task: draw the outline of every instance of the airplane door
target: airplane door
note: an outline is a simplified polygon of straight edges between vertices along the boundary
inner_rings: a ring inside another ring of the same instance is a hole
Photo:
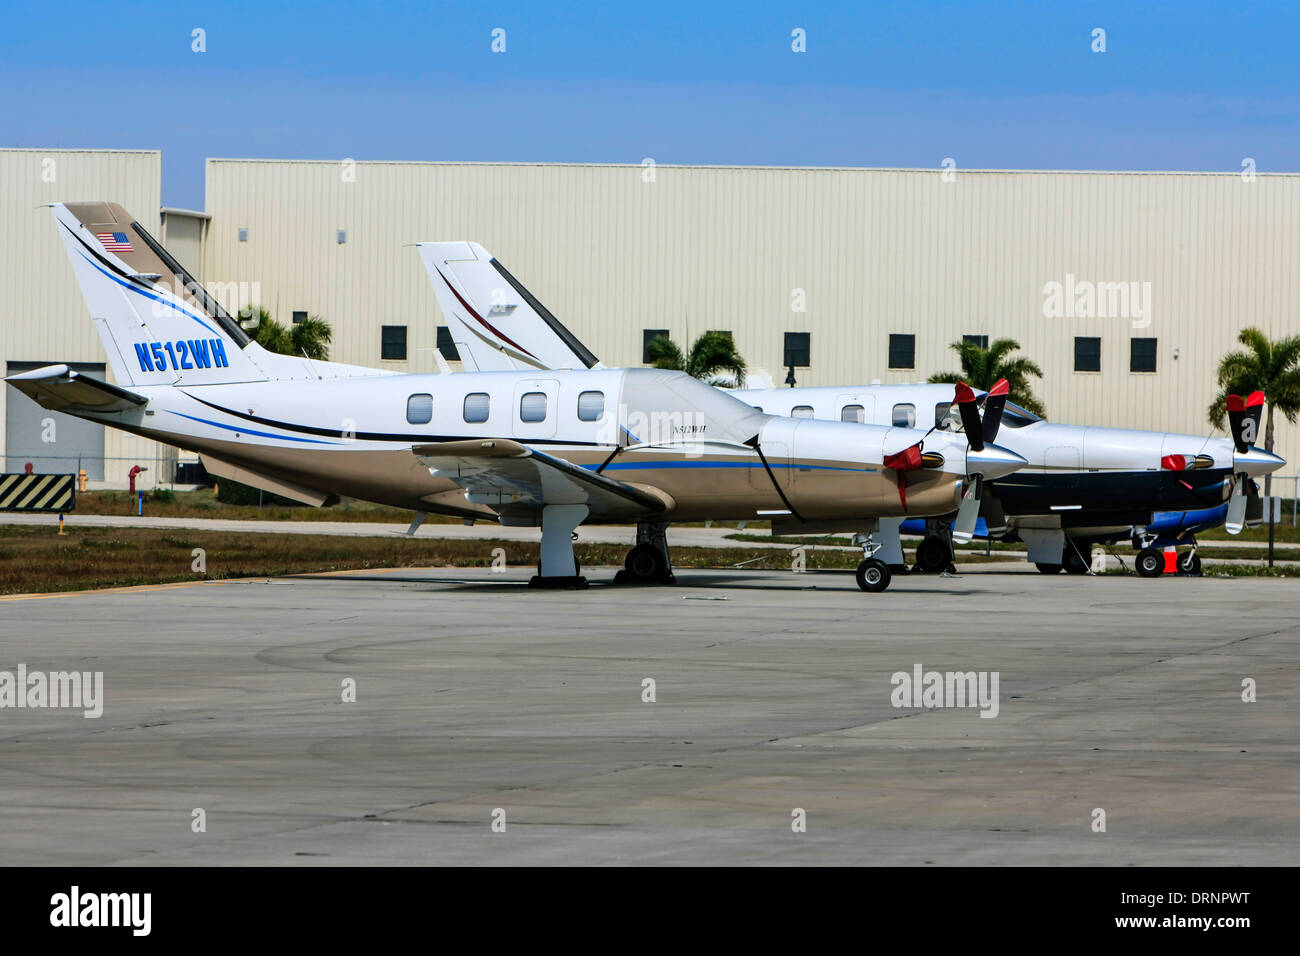
[[[511,412],[514,436],[522,441],[555,438],[560,411],[558,399],[559,387],[557,380],[527,380],[516,383]]]

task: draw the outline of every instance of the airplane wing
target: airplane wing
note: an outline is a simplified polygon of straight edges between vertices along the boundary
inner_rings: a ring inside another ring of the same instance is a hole
[[[545,505],[584,504],[590,509],[590,518],[598,520],[631,520],[663,513],[672,501],[652,488],[618,481],[509,439],[476,439],[415,446],[412,453],[436,476],[451,479],[466,490],[469,502],[489,506],[510,523],[536,524]]]
[[[64,363],[40,368],[6,377],[5,381],[31,398],[44,408],[56,411],[73,410],[84,410],[100,412],[121,412],[147,404],[148,398],[71,370]]]

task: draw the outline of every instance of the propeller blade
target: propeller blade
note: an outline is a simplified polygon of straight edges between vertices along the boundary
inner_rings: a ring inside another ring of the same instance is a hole
[[[960,382],[956,384],[954,401],[958,406],[968,444],[973,449],[977,451],[983,450],[984,444],[983,429],[974,393],[967,384]]]
[[[1245,439],[1246,403],[1239,395],[1231,394],[1226,398],[1227,414],[1230,432],[1237,452],[1242,455],[1248,450],[1250,443]]]
[[[1263,391],[1255,391],[1246,398],[1244,403],[1243,430],[1243,438],[1247,445],[1255,445],[1259,438],[1261,421],[1265,397]]]
[[[1247,497],[1241,490],[1241,483],[1239,479],[1229,500],[1229,504],[1225,524],[1225,528],[1229,534],[1237,535],[1243,530],[1247,503]]]
[[[1003,412],[1009,396],[1009,384],[1006,379],[1000,379],[989,391],[985,399],[982,432],[984,443],[993,443],[996,439],[1002,419]]]
[[[1007,527],[1005,512],[995,495],[990,494],[981,500],[980,514],[985,518],[987,530],[990,537],[1000,537],[1006,533]]]
[[[952,529],[952,538],[954,542],[963,544],[972,540],[980,510],[980,502],[982,487],[982,478],[976,474],[969,483],[959,508],[957,516]]]

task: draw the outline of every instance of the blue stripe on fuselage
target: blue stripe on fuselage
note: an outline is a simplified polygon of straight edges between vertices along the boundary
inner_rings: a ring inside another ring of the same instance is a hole
[[[239,433],[244,434],[303,443],[337,445],[337,442],[331,442],[314,439],[308,439],[276,434],[242,427],[237,427],[193,416],[183,413],[167,410],[172,414],[197,422]]]

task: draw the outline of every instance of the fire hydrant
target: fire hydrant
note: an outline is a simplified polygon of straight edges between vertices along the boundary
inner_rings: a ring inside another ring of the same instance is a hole
[[[129,472],[129,492],[133,497],[136,493],[136,479],[138,475],[148,470],[136,464]]]
[[[25,469],[25,474],[29,475],[33,475],[33,463],[27,462],[24,467]]]

